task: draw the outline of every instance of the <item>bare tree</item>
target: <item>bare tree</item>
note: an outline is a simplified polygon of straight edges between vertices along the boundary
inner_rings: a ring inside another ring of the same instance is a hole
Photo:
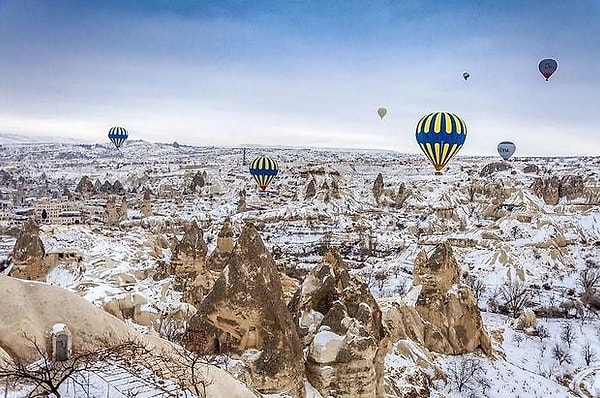
[[[572,357],[569,351],[562,345],[556,342],[552,348],[552,357],[558,361],[561,366],[564,362],[568,364],[572,363]]]
[[[572,344],[576,338],[576,333],[571,323],[569,322],[565,322],[562,327],[560,336],[562,341],[565,342],[568,346],[570,349]]]
[[[68,359],[63,361],[53,360],[45,348],[34,338],[24,333],[23,335],[38,359],[32,362],[24,358],[0,359],[0,380],[7,382],[15,382],[32,386],[33,390],[29,393],[28,397],[45,397],[53,393],[57,398],[61,397],[60,387],[68,381],[75,383],[85,391],[87,387],[81,376],[86,373],[92,372],[98,372],[105,368],[107,362],[121,361],[125,358],[134,358],[136,353],[144,349],[143,345],[137,341],[130,340],[113,343],[102,341],[97,348],[74,352]]]
[[[482,382],[485,378],[486,371],[482,363],[482,361],[476,358],[467,357],[463,356],[463,357],[453,359],[448,369],[448,377],[451,383],[455,384],[460,393],[467,390],[474,390],[479,385],[483,385]]]
[[[512,281],[500,287],[499,292],[500,307],[502,307],[515,318],[517,317],[522,310],[530,302],[530,293],[528,289],[518,281]]]
[[[199,353],[185,349],[184,347],[177,345],[173,345],[174,352],[169,354],[165,353],[159,355],[161,361],[165,363],[172,372],[172,378],[178,388],[184,392],[183,397],[187,397],[190,390],[194,397],[206,397],[206,390],[208,386],[214,383],[210,370],[210,365],[216,365],[218,362],[216,357]]]
[[[464,283],[471,289],[477,302],[479,302],[481,295],[485,292],[486,288],[485,284],[481,279],[477,278],[476,277],[469,274],[467,274],[464,279]]]
[[[597,356],[596,352],[593,347],[591,343],[587,340],[586,342],[582,347],[581,355],[585,362],[586,366],[590,366],[590,364],[596,360]]]
[[[582,288],[584,293],[589,292],[596,289],[600,286],[600,269],[587,268],[579,272],[577,280],[579,284]]]
[[[520,333],[514,333],[511,339],[511,340],[517,344],[517,347],[520,347],[520,345],[524,340],[524,336]]]
[[[535,327],[535,332],[536,336],[541,340],[539,341],[543,341],[544,338],[546,338],[550,337],[550,334],[547,328],[542,324],[538,324],[536,328]]]
[[[583,303],[596,308],[600,307],[600,298],[598,294],[598,291],[600,287],[600,269],[594,268],[587,268],[579,272],[577,280],[583,291],[581,298]]]

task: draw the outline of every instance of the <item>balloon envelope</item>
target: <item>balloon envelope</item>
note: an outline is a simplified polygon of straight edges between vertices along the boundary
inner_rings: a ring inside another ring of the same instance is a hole
[[[498,143],[497,150],[499,154],[504,160],[508,160],[515,152],[516,150],[516,146],[513,142],[507,141],[503,141],[503,142]]]
[[[377,113],[380,117],[382,120],[383,118],[387,113],[387,109],[382,107],[380,108],[378,108]]]
[[[462,75],[465,81],[470,77],[470,74],[468,72],[464,72],[463,75]]]
[[[467,129],[465,122],[456,115],[452,113],[444,112],[435,112],[427,115],[420,119],[416,127],[416,138],[417,142],[434,167],[436,171],[440,171],[448,162],[462,147],[466,139]]]
[[[115,146],[118,150],[119,149],[128,137],[128,133],[126,129],[122,127],[113,127],[109,129],[108,137]]]
[[[261,156],[252,160],[249,167],[250,174],[252,175],[261,190],[264,191],[270,183],[278,173],[278,166],[276,161],[267,156]]]
[[[558,65],[556,60],[552,59],[544,59],[539,62],[538,68],[541,74],[545,77],[546,81],[548,81],[550,77],[557,69]]]

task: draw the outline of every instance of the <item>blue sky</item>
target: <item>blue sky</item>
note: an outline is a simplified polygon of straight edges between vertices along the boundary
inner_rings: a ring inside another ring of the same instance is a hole
[[[600,142],[599,101],[600,83],[600,2],[596,0],[547,1],[245,1],[143,0],[132,2],[113,0],[0,0],[0,132],[78,137],[85,141],[106,142],[109,127],[123,124],[130,132],[130,138],[201,145],[233,145],[248,144],[392,149],[401,152],[418,153],[413,131],[420,116],[440,109],[456,113],[466,121],[470,131],[461,155],[495,155],[497,142],[510,139],[517,144],[516,156],[599,155]],[[546,83],[536,68],[539,59],[553,57],[560,63],[557,73]],[[388,108],[388,114],[382,122],[375,112],[380,105]],[[466,83],[461,76],[465,70],[472,75]]]

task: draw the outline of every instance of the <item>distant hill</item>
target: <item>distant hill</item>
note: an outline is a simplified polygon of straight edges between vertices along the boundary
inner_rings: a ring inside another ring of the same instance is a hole
[[[32,135],[23,133],[19,134],[15,133],[4,133],[0,132],[0,144],[17,144],[40,143],[70,143],[74,144],[79,143],[91,143],[91,141],[77,138],[73,138],[56,136],[50,136]]]

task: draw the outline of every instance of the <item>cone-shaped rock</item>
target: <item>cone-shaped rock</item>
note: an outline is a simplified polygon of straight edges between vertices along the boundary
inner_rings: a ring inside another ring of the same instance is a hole
[[[23,226],[14,246],[12,254],[12,259],[14,266],[11,272],[11,276],[24,279],[41,280],[45,280],[47,269],[44,263],[45,249],[42,241],[39,236],[39,227],[33,218],[29,218]]]
[[[308,347],[308,357],[306,365],[307,376],[312,385],[324,396],[368,398],[376,398],[385,396],[383,385],[383,360],[387,350],[387,339],[384,334],[382,322],[382,314],[376,301],[365,284],[356,277],[351,276],[336,251],[328,250],[324,256],[323,262],[309,273],[290,303],[290,309],[294,312],[296,325],[303,344]]]
[[[75,190],[78,193],[87,198],[94,189],[94,186],[91,180],[88,176],[83,176],[80,180]]]
[[[372,191],[377,202],[380,198],[383,193],[384,187],[383,177],[381,173],[379,173],[374,182],[373,188]]]
[[[249,362],[253,387],[265,394],[285,392],[294,397],[302,397],[304,392],[304,370],[302,349],[292,317],[285,304],[280,280],[275,263],[252,224],[246,224],[226,266],[213,288],[199,306],[198,311],[191,320],[182,342],[189,349],[199,352],[213,353],[217,352],[242,354]]]
[[[189,303],[197,306],[211,288],[216,278],[206,270],[206,255],[208,250],[204,239],[202,230],[194,220],[185,227],[184,235],[181,241],[177,243],[173,251],[173,255],[171,261],[171,272],[175,277],[175,288],[184,293],[184,300]]]
[[[222,271],[233,250],[233,233],[229,216],[224,221],[223,225],[218,235],[216,248],[207,259],[207,268],[214,271]]]
[[[488,334],[484,328],[482,318],[472,291],[465,285],[461,285],[459,279],[459,269],[451,247],[447,242],[437,245],[433,254],[429,257],[422,251],[417,255],[413,270],[413,286],[421,285],[422,289],[416,301],[416,310],[425,322],[424,340],[425,346],[433,351],[445,354],[460,354],[473,351],[480,347],[488,355],[492,355],[491,345]]]
[[[314,198],[316,194],[316,181],[313,177],[308,184],[306,189],[305,196],[305,200],[309,200]]]

